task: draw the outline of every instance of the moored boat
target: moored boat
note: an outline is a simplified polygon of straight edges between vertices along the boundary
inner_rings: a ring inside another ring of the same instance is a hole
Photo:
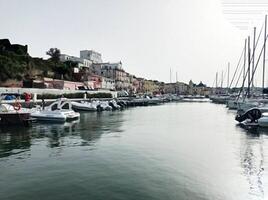
[[[89,102],[84,101],[78,102],[73,102],[75,101],[71,102],[72,106],[72,108],[78,111],[97,111],[97,104]]]
[[[31,117],[39,121],[44,121],[59,122],[63,122],[80,118],[80,114],[72,110],[72,106],[70,101],[60,98],[62,99],[59,99],[55,102],[50,105],[51,106],[44,107],[44,109],[40,108],[40,107],[33,110],[31,114]]]
[[[9,125],[20,125],[27,126],[31,124],[31,120],[30,111],[29,109],[21,108],[21,105],[18,103],[13,104],[15,105],[4,104],[0,104],[0,125],[4,125],[2,126]]]

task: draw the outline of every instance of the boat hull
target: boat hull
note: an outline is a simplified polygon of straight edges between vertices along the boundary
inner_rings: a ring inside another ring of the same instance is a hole
[[[0,125],[16,125],[29,126],[31,124],[31,120],[30,113],[0,113]]]

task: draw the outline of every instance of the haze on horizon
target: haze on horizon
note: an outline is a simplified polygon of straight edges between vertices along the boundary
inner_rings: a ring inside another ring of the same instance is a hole
[[[173,73],[172,81],[175,82],[175,73],[178,72],[178,80],[188,83],[191,78],[195,82],[201,81],[211,86],[214,80],[216,71],[220,72],[226,69],[228,61],[231,62],[231,76],[234,71],[243,47],[244,38],[252,32],[252,27],[256,25],[259,30],[268,6],[266,0],[257,0],[263,10],[256,13],[248,13],[243,20],[240,15],[233,13],[234,4],[244,2],[250,9],[252,4],[257,2],[253,0],[244,1],[240,0],[190,0],[186,1],[178,0],[84,0],[51,0],[43,1],[29,0],[25,1],[15,0],[6,1],[0,0],[0,38],[8,38],[13,43],[25,44],[29,45],[29,52],[31,56],[40,57],[46,57],[45,52],[52,47],[58,47],[62,53],[78,56],[81,49],[92,49],[101,53],[104,61],[114,62],[122,61],[123,67],[126,71],[139,77],[170,82],[170,67]],[[261,86],[261,79],[258,79],[256,84]]]

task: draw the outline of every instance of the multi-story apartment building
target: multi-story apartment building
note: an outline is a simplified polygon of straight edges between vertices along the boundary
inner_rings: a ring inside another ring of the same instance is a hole
[[[91,50],[81,50],[80,53],[80,58],[86,59],[92,61],[94,63],[100,63],[104,62],[102,60],[102,55],[99,53],[95,51]]]
[[[84,67],[86,68],[90,68],[92,64],[92,61],[87,59],[77,57],[73,56],[70,56],[65,54],[61,54],[60,56],[60,60],[61,62],[72,61],[78,63],[78,66],[76,66],[80,69]]]
[[[104,77],[109,78],[115,80],[115,88],[118,90],[129,90],[130,84],[131,86],[130,81],[129,75],[127,72],[126,73],[122,67],[122,63],[120,62],[116,62],[118,63],[107,63],[97,64],[93,64],[93,71]]]

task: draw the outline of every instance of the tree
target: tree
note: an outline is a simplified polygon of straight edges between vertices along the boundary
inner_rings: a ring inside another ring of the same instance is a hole
[[[55,63],[55,64],[59,62],[60,58],[60,53],[61,55],[60,49],[55,48],[51,48],[45,53],[51,57],[50,59]]]
[[[50,59],[54,64],[54,72],[55,72],[61,75],[61,79],[63,78],[64,74],[64,70],[62,68],[62,64],[58,61],[60,61],[60,53],[61,55],[60,49],[55,48],[51,48],[45,53],[51,57]]]

